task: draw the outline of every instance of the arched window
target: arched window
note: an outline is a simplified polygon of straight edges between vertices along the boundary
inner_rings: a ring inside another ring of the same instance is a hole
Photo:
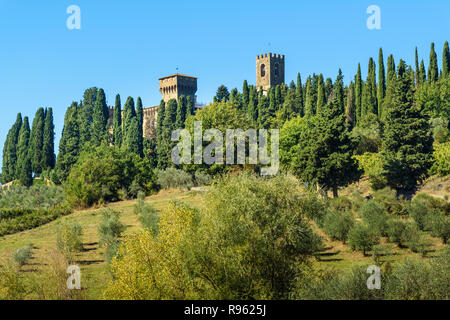
[[[265,64],[261,64],[260,69],[260,71],[261,77],[265,77],[266,70],[265,69]]]
[[[275,65],[275,70],[274,71],[275,77],[278,77],[279,73],[279,65],[277,62]]]

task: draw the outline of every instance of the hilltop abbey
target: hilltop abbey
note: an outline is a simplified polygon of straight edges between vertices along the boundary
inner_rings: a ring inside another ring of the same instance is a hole
[[[256,56],[256,88],[262,88],[265,93],[267,90],[285,82],[285,55],[267,53]],[[197,82],[197,78],[192,76],[177,74],[159,78],[159,90],[165,103],[172,99],[177,99],[183,95],[187,97],[190,96],[196,108],[199,108],[196,102]],[[154,139],[156,136],[156,123],[159,105],[154,107],[144,108],[143,132],[146,139]]]

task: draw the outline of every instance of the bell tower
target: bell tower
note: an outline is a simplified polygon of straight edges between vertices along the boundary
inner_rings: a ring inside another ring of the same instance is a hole
[[[258,90],[261,86],[265,92],[270,88],[276,87],[278,85],[284,83],[285,79],[285,56],[278,54],[267,53],[262,55],[258,55],[256,58],[256,86]]]

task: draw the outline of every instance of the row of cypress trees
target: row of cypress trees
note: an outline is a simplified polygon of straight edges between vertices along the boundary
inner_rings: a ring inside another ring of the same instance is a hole
[[[56,171],[59,181],[65,181],[69,174],[72,167],[76,162],[81,152],[89,146],[98,146],[103,143],[125,148],[128,151],[143,156],[143,104],[140,96],[137,99],[136,107],[133,97],[128,97],[122,112],[121,100],[120,95],[116,96],[112,117],[106,102],[105,90],[94,87],[86,90],[84,94],[83,99],[80,103],[73,102],[66,112],[63,129],[56,166]]]
[[[17,116],[16,121],[8,133],[5,143],[3,151],[2,183],[7,183],[17,179],[25,186],[31,186],[33,176],[39,176],[44,172],[50,172],[55,166],[54,137],[54,127],[53,112],[52,108],[38,108],[30,131],[29,117],[22,118],[21,112]]]

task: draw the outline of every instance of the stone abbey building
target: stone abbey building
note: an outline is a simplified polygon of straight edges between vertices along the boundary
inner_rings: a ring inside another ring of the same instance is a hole
[[[256,88],[262,88],[266,92],[269,88],[273,88],[285,82],[285,56],[277,54],[267,53],[256,56]],[[178,99],[181,95],[190,96],[194,104],[195,108],[198,108],[196,101],[197,83],[197,78],[191,76],[179,74],[173,74],[159,79],[159,90],[163,99],[166,103],[171,99]],[[156,137],[156,124],[159,105],[154,107],[144,108],[143,131],[145,139],[153,139]]]

